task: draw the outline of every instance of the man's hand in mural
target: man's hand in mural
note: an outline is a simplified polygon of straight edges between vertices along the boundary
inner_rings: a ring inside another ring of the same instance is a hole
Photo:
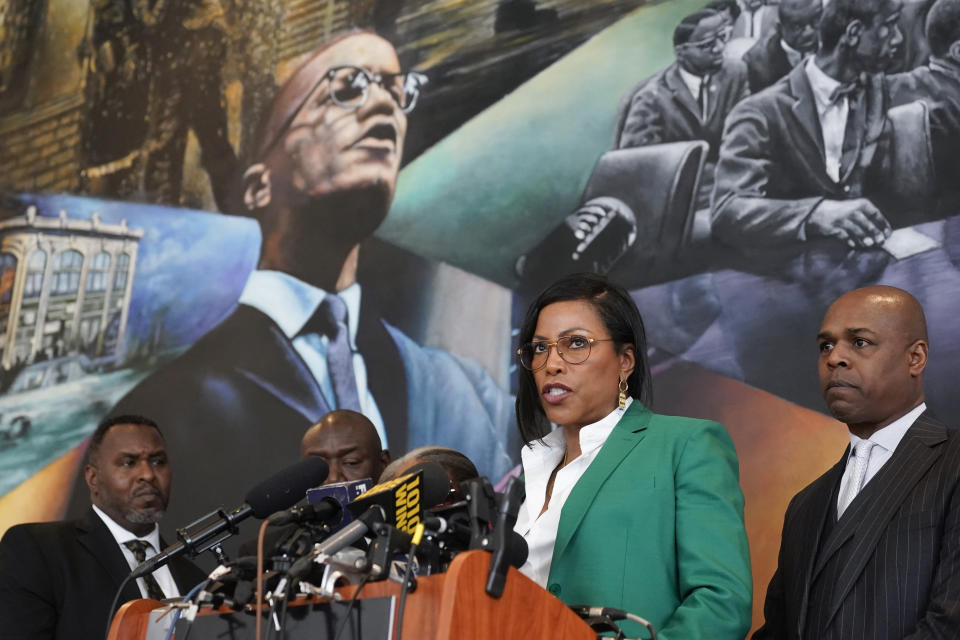
[[[844,242],[852,248],[870,248],[882,245],[892,230],[890,223],[873,203],[865,198],[850,200],[824,200],[813,210],[804,227],[808,238],[825,237],[835,238]]]
[[[516,271],[520,279],[522,288],[538,289],[557,274],[584,271],[606,274],[636,241],[638,231],[636,216],[630,206],[615,197],[598,197],[587,202],[571,214],[536,247],[519,259],[516,265]]]

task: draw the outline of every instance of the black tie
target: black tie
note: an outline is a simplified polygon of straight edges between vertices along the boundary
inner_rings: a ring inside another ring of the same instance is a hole
[[[708,117],[709,103],[710,75],[702,76],[702,78],[699,90],[698,103],[700,109],[702,121],[706,121]]]
[[[327,353],[328,371],[336,398],[337,409],[348,409],[361,412],[353,360],[353,352],[350,346],[347,319],[348,310],[344,301],[336,294],[328,294],[301,331],[299,335],[314,334],[322,334],[328,336]]]
[[[151,543],[147,541],[137,539],[128,541],[123,543],[133,554],[138,563],[143,563],[146,559],[146,550],[152,547]],[[152,573],[143,577],[147,592],[148,599],[162,600],[166,597]]]

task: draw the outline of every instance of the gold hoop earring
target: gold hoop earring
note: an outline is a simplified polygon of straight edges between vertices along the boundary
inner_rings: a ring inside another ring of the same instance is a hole
[[[622,379],[618,375],[618,383],[619,395],[618,399],[619,405],[619,409],[623,410],[626,408],[626,404],[628,387],[627,381]]]

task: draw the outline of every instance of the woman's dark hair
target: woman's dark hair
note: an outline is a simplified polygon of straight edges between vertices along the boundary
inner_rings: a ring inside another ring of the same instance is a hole
[[[646,355],[647,348],[644,325],[639,310],[627,291],[600,275],[589,273],[576,273],[564,277],[545,288],[529,306],[519,332],[518,344],[522,345],[532,341],[540,313],[546,306],[557,302],[581,300],[589,303],[595,308],[618,351],[626,345],[633,345],[636,363],[633,371],[627,380],[628,395],[642,402],[647,402],[651,395],[650,375]],[[533,373],[525,368],[518,367],[518,390],[516,400],[516,416],[521,436],[526,444],[540,438],[550,432],[550,425],[541,404]]]

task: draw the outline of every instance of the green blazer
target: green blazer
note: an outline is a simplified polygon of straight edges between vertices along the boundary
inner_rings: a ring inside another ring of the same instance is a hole
[[[621,608],[651,621],[661,640],[742,640],[751,627],[752,580],[747,537],[744,525],[744,499],[738,481],[738,463],[733,443],[723,426],[715,422],[654,414],[635,400],[569,495],[562,508],[547,589],[566,603]],[[620,623],[628,637],[648,637],[645,628],[630,621]]]

